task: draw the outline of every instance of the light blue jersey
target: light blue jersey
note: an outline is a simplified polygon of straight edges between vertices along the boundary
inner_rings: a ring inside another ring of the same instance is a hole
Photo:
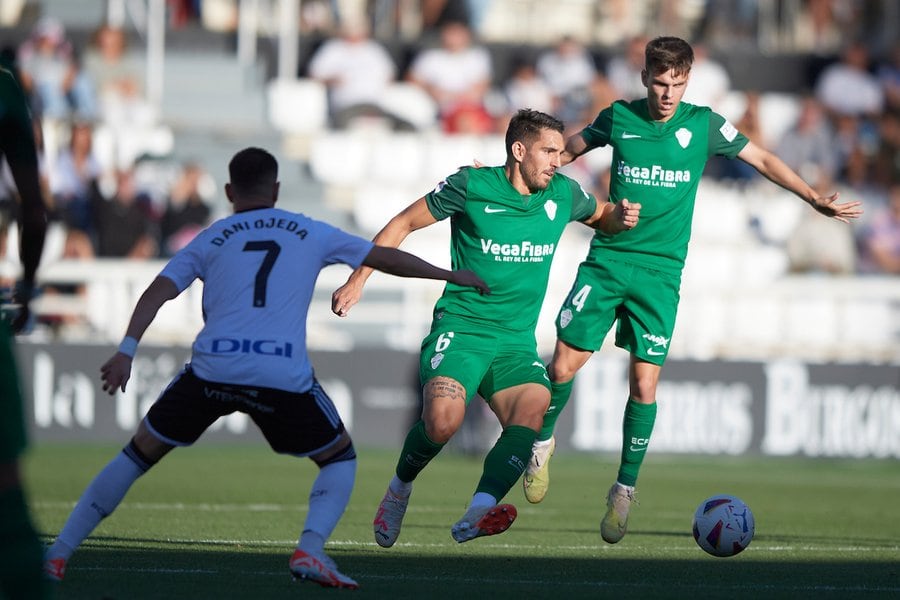
[[[191,364],[196,376],[209,381],[275,388],[295,392],[305,392],[313,385],[313,372],[306,349],[306,317],[319,271],[328,265],[341,263],[357,269],[373,247],[372,242],[306,216],[274,208],[265,208],[238,213],[213,223],[173,257],[159,275],[172,279],[180,293],[196,279],[204,281],[203,302],[204,326],[193,343]]]

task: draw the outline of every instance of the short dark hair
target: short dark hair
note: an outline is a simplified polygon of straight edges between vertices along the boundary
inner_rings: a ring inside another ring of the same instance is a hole
[[[694,58],[693,50],[689,43],[679,37],[663,36],[654,39],[647,43],[645,50],[645,71],[652,76],[672,70],[677,75],[689,74]]]
[[[564,134],[565,127],[562,121],[546,113],[530,109],[520,109],[511,119],[508,126],[505,139],[506,150],[508,156],[512,156],[512,147],[515,142],[519,141],[527,145],[533,140],[540,136],[542,130],[550,129]]]
[[[278,175],[278,162],[267,150],[255,147],[248,147],[236,153],[231,160],[228,165],[231,186],[240,194],[269,194],[277,181]]]

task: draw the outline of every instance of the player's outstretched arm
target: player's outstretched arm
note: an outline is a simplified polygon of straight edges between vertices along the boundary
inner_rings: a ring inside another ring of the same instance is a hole
[[[444,280],[458,285],[476,288],[481,294],[489,294],[490,290],[486,283],[472,271],[464,270],[452,271],[438,267],[416,256],[399,249],[375,245],[366,257],[363,264],[377,270],[397,276]]]
[[[748,141],[746,146],[738,153],[737,157],[748,163],[769,180],[793,193],[805,201],[821,214],[848,223],[850,219],[856,219],[864,213],[859,201],[838,203],[839,194],[835,193],[829,196],[821,196],[795,172],[774,154]]]
[[[137,344],[163,304],[177,296],[179,292],[174,282],[166,277],[157,276],[144,292],[138,301],[132,314],[124,339],[117,352],[101,366],[101,379],[103,383],[103,390],[111,395],[115,393],[118,388],[124,391],[131,372],[132,361]]]
[[[391,219],[388,223],[375,237],[373,241],[376,245],[394,248],[398,247],[407,236],[412,232],[432,224],[436,222],[423,197],[414,202]],[[374,268],[364,264],[352,272],[345,284],[333,292],[332,299],[332,311],[339,316],[345,316],[361,297],[363,287]]]

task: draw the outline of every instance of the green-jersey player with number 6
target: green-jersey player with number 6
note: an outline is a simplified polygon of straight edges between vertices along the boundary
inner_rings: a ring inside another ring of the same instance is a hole
[[[563,124],[552,116],[532,110],[520,110],[511,120],[506,133],[507,160],[504,166],[461,169],[393,218],[374,238],[375,243],[396,247],[409,233],[446,218],[451,218],[451,264],[480,272],[492,290],[491,296],[479,296],[449,284],[435,306],[431,332],[422,342],[420,368],[424,400],[422,417],[407,434],[396,470],[372,523],[376,543],[389,548],[397,540],[415,479],[461,426],[467,405],[477,392],[484,398],[502,425],[503,432],[485,458],[482,476],[465,514],[451,529],[452,538],[460,542],[505,531],[516,517],[514,505],[498,504],[523,473],[551,396],[544,363],[536,352],[535,327],[548,282],[551,260],[566,224],[577,220],[612,235],[635,225],[640,207],[624,202],[617,205],[597,201],[571,179],[557,172],[564,149]],[[333,311],[342,316],[359,299],[370,269],[358,269],[333,296]]]

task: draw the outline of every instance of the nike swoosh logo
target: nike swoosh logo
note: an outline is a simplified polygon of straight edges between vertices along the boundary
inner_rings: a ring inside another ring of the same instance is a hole
[[[630,447],[630,451],[635,452],[646,451],[647,448],[645,447],[636,447],[632,445]]]
[[[657,351],[651,348],[647,350],[647,354],[653,356],[660,356],[664,354],[666,354],[665,353],[661,351]]]
[[[497,208],[492,208],[489,206],[485,206],[484,211],[486,213],[490,214],[494,213],[505,212],[506,210],[507,209]]]
[[[621,137],[623,138],[621,139],[629,139],[640,138],[641,136],[637,134],[630,134],[624,131]]]

